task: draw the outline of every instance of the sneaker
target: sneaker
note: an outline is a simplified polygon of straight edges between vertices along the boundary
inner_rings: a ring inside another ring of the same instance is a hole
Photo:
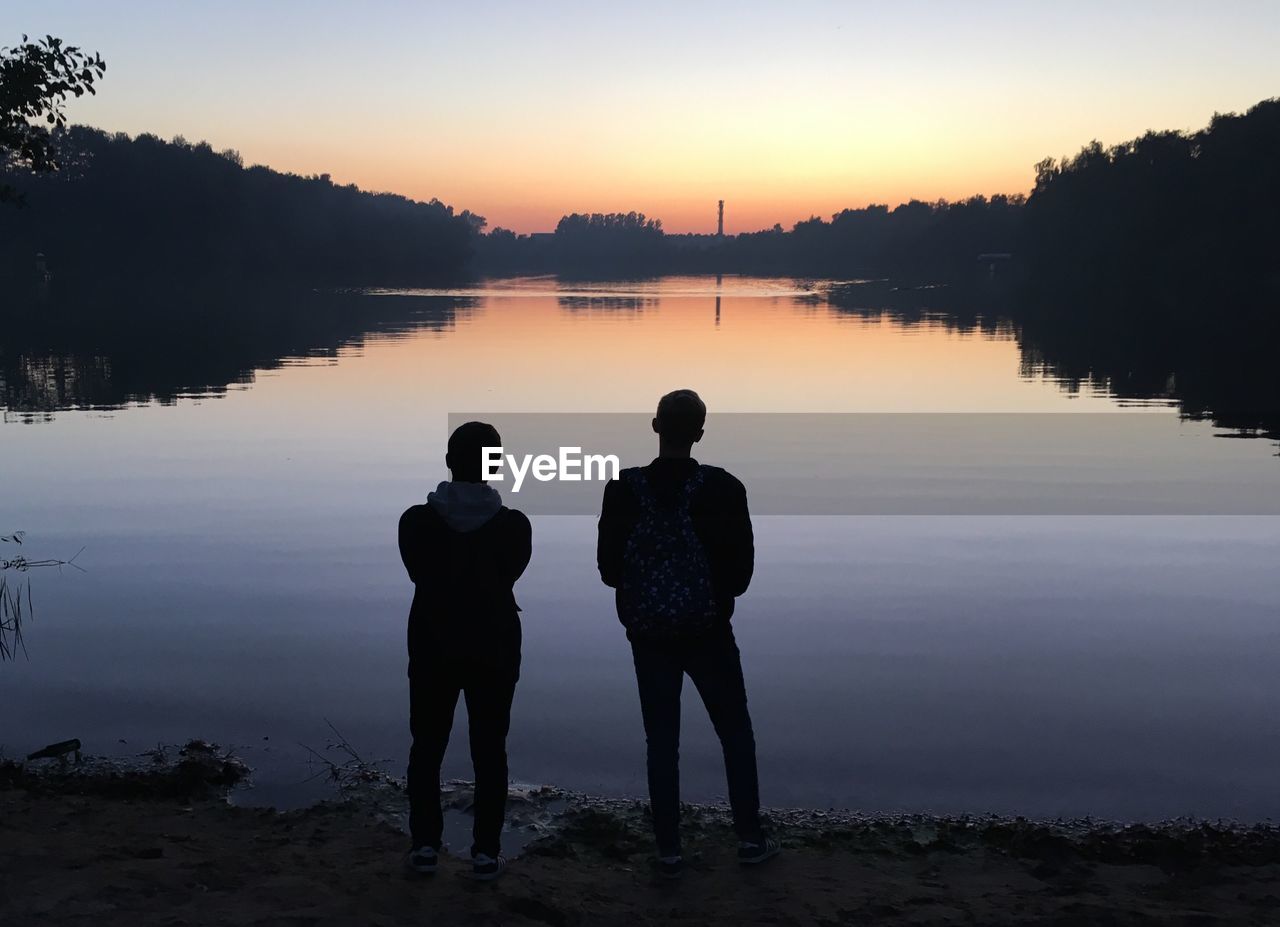
[[[777,840],[765,836],[760,842],[740,842],[738,850],[738,861],[745,865],[753,865],[762,863],[781,853],[781,847]]]
[[[411,871],[422,874],[432,874],[437,871],[438,861],[438,854],[435,848],[428,846],[421,846],[411,850],[406,859],[406,865]]]
[[[481,853],[473,855],[471,878],[478,881],[491,881],[496,879],[504,873],[508,862],[503,856],[491,857],[486,854]]]
[[[683,876],[684,870],[684,865],[682,856],[676,855],[674,856],[657,857],[657,873],[662,878],[672,880],[679,879]]]

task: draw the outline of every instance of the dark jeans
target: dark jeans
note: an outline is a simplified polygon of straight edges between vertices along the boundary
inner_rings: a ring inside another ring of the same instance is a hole
[[[731,807],[739,839],[755,842],[762,838],[754,736],[748,709],[739,651],[730,627],[704,637],[681,641],[657,641],[636,638],[631,641],[647,743],[647,768],[651,807],[659,856],[679,855],[679,774],[678,763],[681,696],[684,674],[688,674],[698,690],[722,745]]]
[[[443,819],[440,801],[440,771],[450,734],[459,692],[464,695],[468,713],[470,747],[475,779],[473,841],[472,852],[498,856],[508,790],[506,743],[518,668],[473,667],[455,664],[424,667],[410,676],[410,726],[413,739],[409,759],[407,788],[410,805],[410,829],[413,846],[441,847]]]

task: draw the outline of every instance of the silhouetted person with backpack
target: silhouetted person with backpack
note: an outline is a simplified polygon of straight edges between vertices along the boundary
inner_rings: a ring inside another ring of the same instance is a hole
[[[659,456],[646,467],[626,469],[606,487],[598,530],[598,566],[604,583],[616,589],[617,612],[631,643],[647,742],[647,771],[660,874],[675,879],[683,873],[679,827],[679,738],[681,691],[686,673],[697,688],[721,742],[741,863],[761,863],[778,853],[778,843],[765,835],[760,820],[755,745],[738,649],[730,622],[736,597],[746,591],[755,565],[752,530],[744,485],[722,469],[701,464],[691,456],[692,445],[702,438],[706,406],[693,390],[679,390],[661,397],[652,426],[659,439]]]
[[[415,586],[408,627],[411,746],[408,774],[411,841],[408,867],[423,874],[435,872],[442,839],[443,820],[440,798],[440,773],[460,692],[465,697],[475,782],[472,877],[484,880],[497,878],[506,868],[499,851],[508,787],[506,744],[512,703],[520,667],[521,627],[513,587],[527,566],[531,553],[531,525],[523,513],[503,506],[499,494],[482,479],[481,448],[502,446],[494,426],[470,421],[457,428],[449,438],[446,461],[453,478],[428,495],[427,504],[410,507],[399,520],[399,545],[403,562]]]

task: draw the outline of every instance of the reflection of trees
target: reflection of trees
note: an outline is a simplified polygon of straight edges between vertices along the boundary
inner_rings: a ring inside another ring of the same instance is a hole
[[[291,290],[250,293],[206,291],[146,297],[81,293],[10,314],[0,310],[0,327],[9,330],[0,346],[0,401],[11,415],[28,420],[46,419],[62,409],[111,409],[137,402],[171,403],[184,396],[218,396],[234,385],[252,382],[258,371],[274,369],[294,359],[336,356],[341,350],[357,347],[372,336],[395,336],[418,330],[447,331],[475,305],[472,298],[321,293]]]
[[[108,395],[112,379],[110,359],[97,355],[78,356],[61,354],[49,355],[21,354],[13,358],[11,366],[7,355],[0,353],[0,362],[9,373],[0,370],[0,395],[7,410],[20,412],[24,417],[50,419],[56,410],[86,406],[83,397]]]
[[[1091,385],[1101,387],[1123,399],[1175,401],[1186,416],[1214,421],[1224,427],[1280,436],[1280,369],[1276,366],[1274,349],[1280,329],[1276,322],[1241,324],[1230,316],[1249,313],[1233,301],[1251,302],[1247,294],[1227,290],[1199,321],[1162,318],[1158,311],[1134,308],[1135,295],[1126,297],[1127,312],[1084,311],[1074,314],[1038,308],[1019,319],[1019,335],[1025,374],[1046,376],[1073,393]],[[1108,301],[1103,293],[1096,301],[1105,306]]]
[[[1248,305],[1259,305],[1259,296],[1226,288],[1210,310],[1192,322],[1162,313],[1159,296],[1100,291],[1086,304],[1062,306],[1052,300],[1030,301],[1025,290],[996,281],[979,280],[965,286],[912,289],[882,283],[832,286],[827,303],[830,312],[864,318],[888,318],[905,325],[940,326],[959,333],[980,332],[992,338],[1017,339],[1023,377],[1049,379],[1071,394],[1098,388],[1122,400],[1163,401],[1177,404],[1186,416],[1212,421],[1224,427],[1280,437],[1280,370],[1274,362],[1274,348],[1280,331],[1276,321],[1241,324],[1232,317],[1249,314]]]
[[[826,304],[834,314],[869,319],[888,319],[901,324],[937,327],[963,334],[979,332],[990,338],[1008,340],[1014,336],[1015,328],[1009,318],[1009,291],[1003,282],[982,282],[977,285],[938,287],[898,287],[887,281],[871,281],[857,284],[835,284],[827,293]]]
[[[599,313],[604,314],[638,315],[646,310],[657,309],[659,302],[658,298],[651,297],[629,296],[599,296],[572,295],[558,297],[558,306],[563,311],[584,315]]]

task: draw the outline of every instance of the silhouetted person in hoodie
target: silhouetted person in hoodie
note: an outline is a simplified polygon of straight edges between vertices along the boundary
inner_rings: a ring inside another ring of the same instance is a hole
[[[416,588],[408,622],[411,747],[408,775],[412,848],[407,862],[417,872],[434,873],[442,838],[443,819],[440,803],[440,772],[460,692],[466,700],[475,784],[473,843],[473,878],[494,879],[506,868],[499,848],[508,788],[506,745],[513,696],[520,668],[521,628],[513,587],[527,566],[531,553],[531,525],[525,514],[503,506],[499,494],[481,478],[481,448],[502,445],[497,430],[487,423],[469,422],[458,427],[449,438],[446,461],[453,478],[428,495],[427,504],[411,506],[399,520],[400,555]]]
[[[678,761],[681,690],[686,673],[697,688],[722,745],[741,863],[761,863],[778,853],[778,843],[765,835],[760,821],[755,745],[738,648],[730,622],[736,597],[746,591],[753,572],[754,556],[752,528],[743,484],[721,468],[699,464],[691,455],[692,445],[702,438],[707,408],[693,390],[678,390],[662,397],[651,425],[659,438],[659,455],[647,467],[626,469],[606,486],[598,531],[598,567],[604,583],[616,589],[617,612],[631,643],[647,743],[647,771],[660,874],[674,879],[683,873],[679,832],[679,780]]]

